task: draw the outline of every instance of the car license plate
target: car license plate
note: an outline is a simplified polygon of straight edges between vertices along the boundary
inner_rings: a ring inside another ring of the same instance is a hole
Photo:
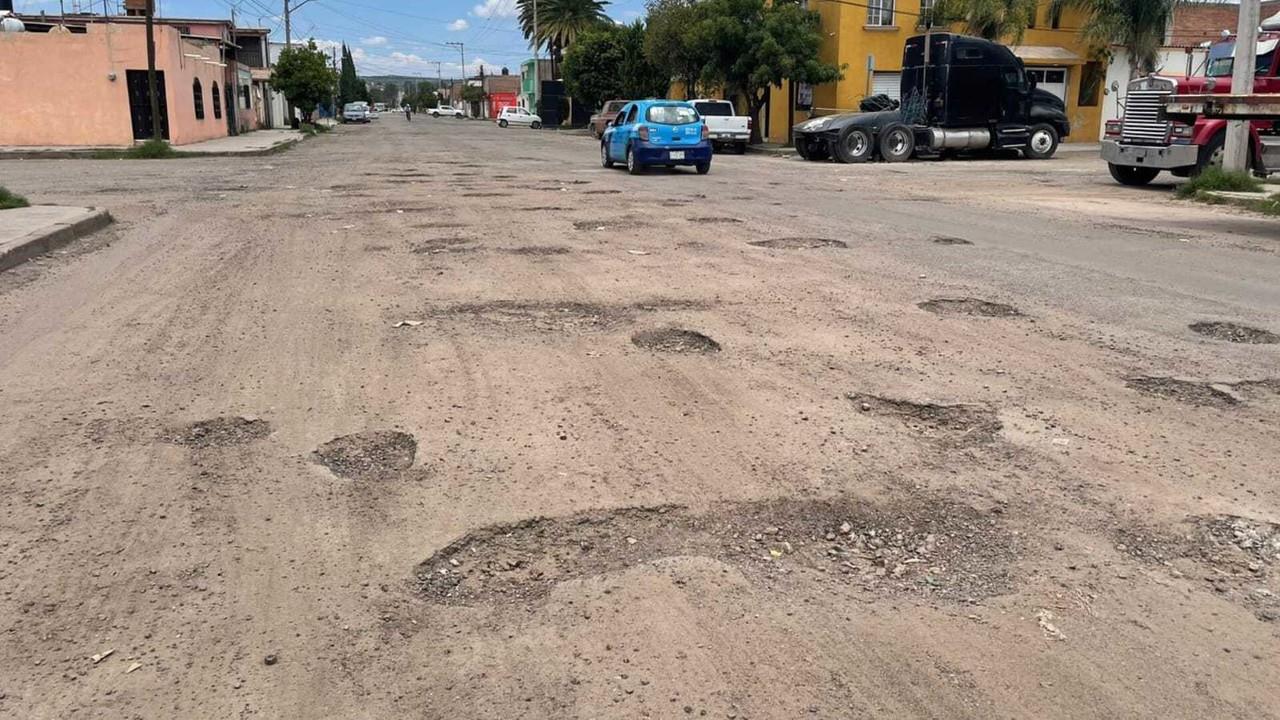
[[[668,154],[671,160],[681,160],[685,159],[685,151],[672,151]]]
[[[733,137],[732,135],[728,134],[720,133],[722,134],[717,134],[717,139],[732,139]]]

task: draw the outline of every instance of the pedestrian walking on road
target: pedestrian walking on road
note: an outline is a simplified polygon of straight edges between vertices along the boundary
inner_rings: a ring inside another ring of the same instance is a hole
[[[412,110],[411,107],[406,105],[404,108],[406,120],[411,122],[411,114]]]

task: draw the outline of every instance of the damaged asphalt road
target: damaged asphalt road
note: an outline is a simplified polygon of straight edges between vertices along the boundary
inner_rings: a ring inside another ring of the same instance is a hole
[[[590,139],[553,132],[502,131],[489,124],[385,116],[266,158],[0,162],[7,186],[34,201],[109,207],[118,224],[56,254],[0,275],[0,717],[730,718],[1280,717],[1280,480],[1280,248],[1275,221],[1175,200],[1168,188],[1118,188],[1092,154],[1066,152],[1050,162],[970,160],[842,167],[757,156],[718,156],[710,175],[659,171],[636,177],[600,168]]]

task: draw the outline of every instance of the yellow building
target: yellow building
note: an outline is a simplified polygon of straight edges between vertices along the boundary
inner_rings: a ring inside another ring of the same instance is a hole
[[[885,93],[896,99],[901,75],[901,57],[906,38],[922,33],[934,0],[808,0],[809,7],[820,14],[825,40],[821,49],[821,60],[845,67],[843,80],[810,88],[784,86],[771,88],[768,107],[762,112],[763,134],[768,142],[788,143],[791,126],[810,117],[858,110],[859,101],[870,95]],[[1092,60],[1089,48],[1079,37],[1080,14],[1069,10],[1057,18],[1049,16],[1049,0],[1043,0],[1035,22],[1011,49],[1022,59],[1040,87],[1064,99],[1073,130],[1066,142],[1096,142],[1101,119],[1101,91],[1107,64]]]

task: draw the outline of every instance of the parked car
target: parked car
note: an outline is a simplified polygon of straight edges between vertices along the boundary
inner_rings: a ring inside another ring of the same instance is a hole
[[[376,107],[368,109],[368,115],[371,121],[379,118],[380,114]]]
[[[541,117],[521,107],[506,107],[502,108],[496,121],[497,125],[504,128],[511,124],[525,124],[536,130],[542,127]]]
[[[428,110],[429,114],[434,118],[438,118],[442,116],[452,116],[458,119],[464,119],[464,114],[461,109],[448,106],[441,105]]]
[[[627,102],[620,110],[613,123],[605,130],[600,143],[601,163],[606,169],[622,161],[631,174],[641,174],[647,166],[658,165],[673,167],[680,165],[693,165],[699,174],[706,174],[711,168],[712,152],[707,127],[692,104],[684,101],[652,100]]]
[[[362,123],[369,123],[371,119],[369,113],[369,108],[367,104],[362,102],[354,102],[344,105],[341,116],[342,122],[347,123],[357,122]]]
[[[733,102],[717,99],[698,99],[691,101],[707,126],[713,148],[731,147],[740,154],[745,153],[751,134],[751,119],[747,116],[737,115]]]
[[[600,111],[592,115],[589,122],[589,128],[592,136],[598,139],[602,136],[605,130],[613,121],[617,115],[619,110],[628,102],[624,100],[610,100],[605,103]]]

